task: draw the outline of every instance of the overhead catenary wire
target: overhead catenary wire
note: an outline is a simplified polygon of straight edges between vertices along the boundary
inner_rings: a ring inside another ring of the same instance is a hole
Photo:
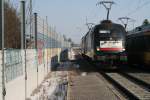
[[[145,3],[143,0],[140,0],[136,1],[136,4],[138,6],[135,7],[135,6],[132,7],[134,7],[136,8],[132,10],[129,9],[129,7],[128,5],[128,8],[125,9],[128,9],[129,12],[126,14],[124,15],[129,18],[131,19],[127,21],[127,19],[125,22],[125,19],[123,23],[121,20],[121,23],[125,25],[125,23],[129,23],[129,22],[133,24],[132,26],[134,29],[135,25],[134,27],[135,23],[135,21],[137,21],[136,17],[134,18],[130,17],[132,16],[138,12],[140,10],[145,7],[145,6],[150,4],[150,1],[149,0],[147,1],[145,0]],[[133,0],[133,1],[129,1],[130,2],[129,5],[131,5],[132,4],[133,5],[133,3],[132,2],[134,1],[134,3],[135,1]],[[119,21],[118,19],[117,21]],[[143,2],[142,3],[142,1],[143,1]]]
[[[149,5],[150,3],[150,1],[147,1],[145,2],[141,5],[139,5],[135,8],[136,9],[132,11],[127,14],[127,16],[130,16],[134,14],[141,9],[147,5]]]

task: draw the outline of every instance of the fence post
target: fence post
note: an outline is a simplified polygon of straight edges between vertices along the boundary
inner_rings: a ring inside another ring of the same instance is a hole
[[[24,50],[24,55],[25,53],[24,57],[25,65],[24,64],[25,68],[24,70],[25,76],[25,100],[27,99],[27,69],[26,56],[26,37],[25,24],[25,1],[22,0],[21,3],[21,49]]]
[[[48,52],[49,44],[48,46],[49,42],[49,33],[48,35],[49,31],[48,27],[49,29],[48,24],[48,19],[46,15],[46,21],[47,31],[46,29],[47,33],[47,39],[46,43],[47,55],[47,74],[48,72],[48,63],[49,61],[48,56]]]
[[[37,66],[36,64],[37,68],[37,88],[38,86],[38,69],[39,71],[38,66],[38,53],[37,40],[37,13],[34,13],[34,27],[35,39],[35,43],[36,57],[36,62]]]
[[[6,91],[5,86],[5,62],[4,49],[5,48],[4,45],[4,0],[1,0],[0,3],[0,11],[1,9],[0,14],[0,29],[1,39],[1,43],[2,43],[0,48],[2,49],[2,100],[5,100]]]

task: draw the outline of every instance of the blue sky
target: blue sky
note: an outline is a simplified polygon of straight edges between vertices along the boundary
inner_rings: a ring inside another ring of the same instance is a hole
[[[48,16],[49,25],[54,26],[56,26],[56,31],[59,33],[64,34],[68,37],[72,38],[73,41],[77,43],[80,43],[80,40],[83,35],[88,31],[86,24],[85,26],[86,20],[86,16],[87,18],[89,23],[98,23],[102,20],[106,18],[106,11],[103,6],[96,6],[96,3],[101,0],[33,0],[33,7],[35,12],[36,12],[42,17]],[[140,25],[143,21],[146,18],[150,20],[150,16],[149,12],[150,6],[150,0],[113,0],[116,4],[112,6],[112,9],[110,15],[110,19],[114,22],[121,23],[116,19],[120,18],[118,17],[127,16],[136,20],[134,26],[136,26]],[[133,28],[133,23],[130,23],[129,27],[130,29]]]

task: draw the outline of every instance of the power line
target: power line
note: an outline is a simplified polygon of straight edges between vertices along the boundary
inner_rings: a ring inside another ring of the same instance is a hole
[[[143,8],[145,6],[149,4],[150,4],[150,1],[148,1],[146,2],[140,6],[139,6],[134,10],[128,13],[127,16],[129,16],[135,13],[139,10]]]

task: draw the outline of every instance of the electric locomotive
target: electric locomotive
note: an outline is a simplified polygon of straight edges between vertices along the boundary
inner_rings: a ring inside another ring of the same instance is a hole
[[[89,30],[86,35],[82,37],[82,44],[81,42],[82,50],[82,54],[96,63],[101,63],[101,65],[114,65],[122,63],[126,63],[127,61],[127,57],[125,51],[125,42],[126,32],[123,26],[119,24],[113,23],[112,21],[108,20],[103,20],[101,23],[101,24],[96,25]]]
[[[144,25],[137,27],[133,30],[129,32],[128,33],[126,39],[126,49],[128,57],[128,62],[131,66],[131,64],[133,65],[148,66],[149,68],[150,64],[150,24],[148,25]]]

